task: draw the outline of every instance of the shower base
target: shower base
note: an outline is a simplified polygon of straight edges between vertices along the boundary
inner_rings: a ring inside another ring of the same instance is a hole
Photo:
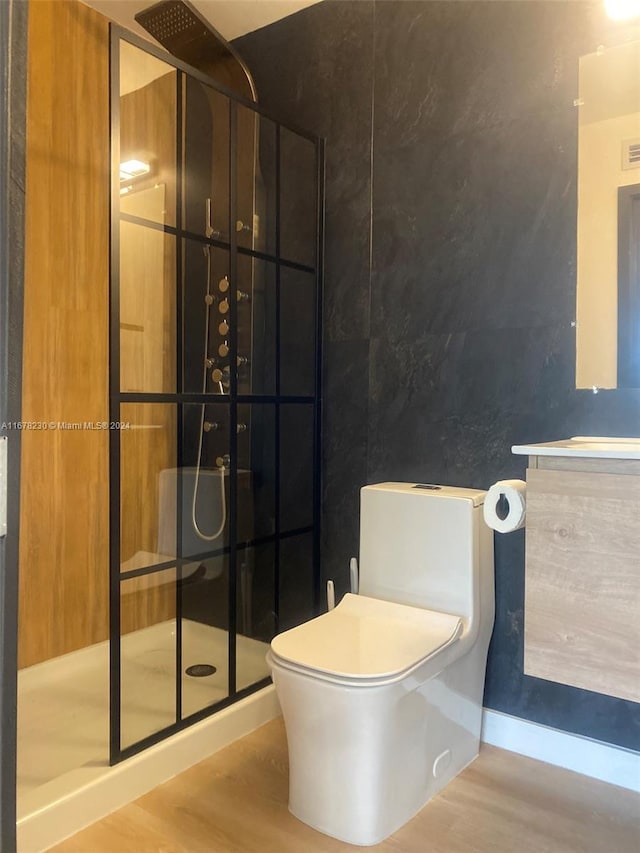
[[[277,715],[279,710],[272,685],[263,689],[112,768],[108,763],[109,711],[108,681],[109,661],[107,641],[19,671],[18,680],[18,743],[17,748],[18,850],[27,853],[43,850],[138,796]],[[122,636],[122,744],[124,748],[174,722],[175,666],[175,619]],[[183,718],[228,696],[228,632],[183,619],[182,710]],[[269,675],[265,659],[268,644],[238,635],[237,640],[237,689],[248,686]],[[185,675],[186,667],[212,663],[217,672],[201,678]]]

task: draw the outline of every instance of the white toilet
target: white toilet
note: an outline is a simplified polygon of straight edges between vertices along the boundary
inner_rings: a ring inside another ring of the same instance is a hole
[[[482,508],[485,492],[470,489],[403,483],[385,483],[364,487],[361,492],[360,563],[359,595],[347,594],[334,610],[274,637],[268,657],[287,732],[290,771],[289,809],[297,818],[324,833],[355,845],[372,845],[392,834],[478,755],[487,651],[494,621],[493,532],[483,523]]]

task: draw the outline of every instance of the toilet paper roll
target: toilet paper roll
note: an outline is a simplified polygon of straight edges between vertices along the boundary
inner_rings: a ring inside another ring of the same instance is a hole
[[[524,527],[526,512],[526,483],[520,479],[498,481],[489,488],[484,501],[483,512],[485,523],[494,530],[501,533],[511,532]],[[506,517],[500,518],[497,512],[498,504],[503,496],[509,505]]]

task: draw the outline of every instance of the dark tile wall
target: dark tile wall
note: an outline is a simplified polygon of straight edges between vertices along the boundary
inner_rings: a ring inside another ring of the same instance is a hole
[[[348,558],[358,548],[358,490],[364,483],[385,480],[428,481],[485,488],[499,478],[524,476],[525,460],[510,453],[511,444],[543,441],[574,434],[640,434],[640,391],[578,392],[573,387],[576,244],[577,57],[618,36],[602,23],[599,2],[416,2],[327,0],[236,42],[256,79],[260,101],[283,118],[327,137],[326,256],[324,335],[323,573],[346,589]],[[485,701],[490,708],[635,749],[640,739],[640,705],[523,676],[524,534],[496,536],[496,624],[490,652]]]

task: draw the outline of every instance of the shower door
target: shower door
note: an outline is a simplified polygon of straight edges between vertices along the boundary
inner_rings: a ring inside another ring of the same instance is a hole
[[[265,654],[273,634],[314,616],[319,606],[319,520],[321,237],[323,146],[317,138],[289,128],[206,77],[123,30],[111,28],[112,190],[110,380],[110,721],[111,763],[117,762],[270,683]]]

